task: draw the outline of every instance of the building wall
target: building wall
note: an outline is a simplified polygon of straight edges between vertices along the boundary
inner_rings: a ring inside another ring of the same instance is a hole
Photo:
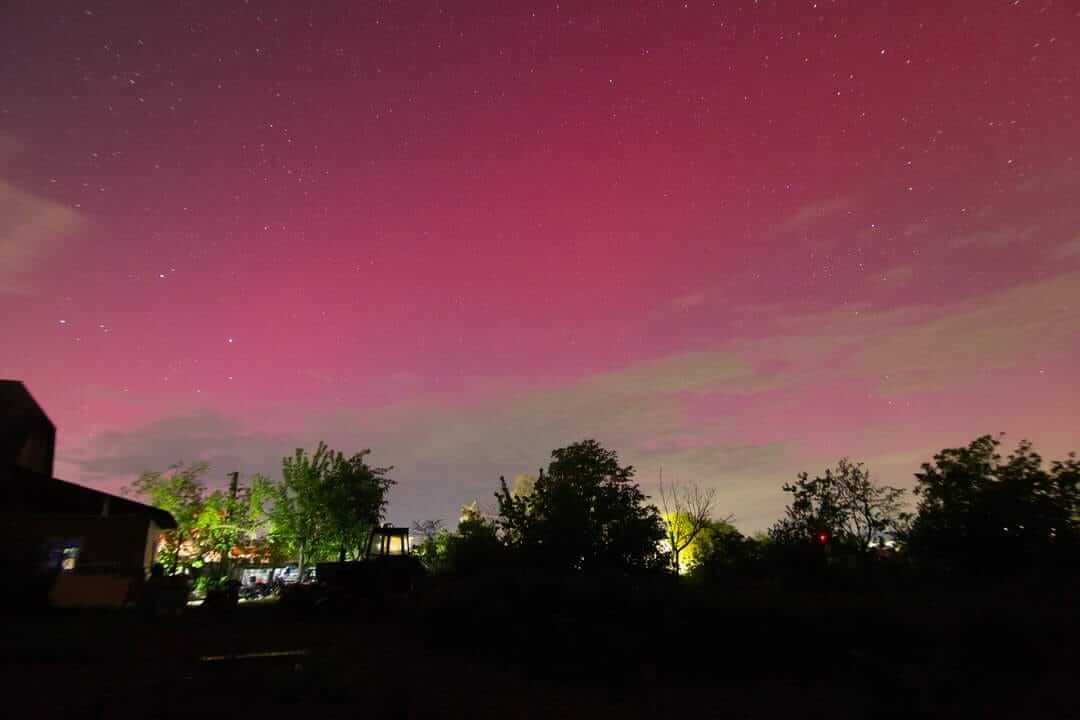
[[[36,427],[30,428],[25,428],[25,433],[21,440],[21,446],[14,459],[14,464],[19,466],[44,475],[52,475],[55,439],[55,431],[50,424],[42,423]]]
[[[19,539],[20,544],[31,544],[42,548],[42,560],[46,558],[45,551],[51,541],[76,540],[79,548],[74,572],[111,571],[133,577],[143,577],[150,566],[153,545],[160,531],[154,532],[152,521],[146,517],[132,515],[105,517],[81,515],[20,513],[0,515],[0,520],[8,531]]]

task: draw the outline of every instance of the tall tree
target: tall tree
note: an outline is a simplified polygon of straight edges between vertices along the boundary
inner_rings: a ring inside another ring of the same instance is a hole
[[[661,475],[659,487],[662,514],[665,524],[667,542],[670,548],[672,568],[677,574],[681,572],[681,556],[710,524],[715,489],[704,490],[696,484],[681,486],[675,481],[671,481],[666,487]]]
[[[301,576],[306,565],[317,552],[316,548],[325,538],[326,522],[321,485],[331,463],[327,446],[320,442],[315,452],[310,455],[303,448],[297,448],[293,456],[282,458],[282,479],[270,487],[267,512],[270,522],[271,538],[297,558]]]
[[[371,451],[364,450],[348,457],[339,452],[333,454],[328,474],[324,480],[323,489],[327,523],[326,527],[327,539],[337,547],[339,561],[344,561],[347,555],[358,557],[372,527],[378,524],[384,515],[389,490],[395,481],[390,478],[391,467],[371,467],[364,461]]]
[[[268,514],[272,539],[285,547],[297,558],[301,575],[306,565],[311,562],[336,556],[340,561],[350,553],[357,555],[368,530],[381,519],[386,505],[388,491],[394,483],[388,474],[392,468],[372,467],[365,462],[368,450],[348,456],[330,449],[321,441],[312,454],[299,447],[291,457],[283,457],[282,480],[266,488]]]
[[[833,475],[838,490],[837,494],[844,513],[842,531],[860,550],[867,550],[885,533],[898,531],[905,517],[904,508],[905,490],[887,485],[878,485],[872,480],[870,471],[861,463],[852,463],[848,458],[841,458]]]
[[[941,450],[917,475],[918,512],[909,535],[914,550],[927,556],[970,565],[992,564],[1004,568],[1025,566],[1038,558],[1063,557],[1077,542],[1080,466],[1074,454],[1045,468],[1042,457],[1025,440],[1005,459],[999,454],[1000,438],[981,436],[965,447]]]
[[[540,474],[531,493],[514,495],[502,478],[496,496],[499,506],[499,526],[506,541],[523,553],[526,559],[560,570],[590,571],[604,569],[631,569],[655,566],[660,558],[657,545],[664,536],[664,526],[657,507],[646,503],[647,498],[633,479],[633,466],[620,466],[616,453],[589,439],[553,451],[547,472]]]
[[[199,550],[205,560],[212,555],[216,560],[213,573],[221,577],[227,577],[230,571],[229,557],[234,548],[252,542],[266,519],[262,510],[262,490],[265,486],[266,478],[256,474],[248,487],[237,485],[235,495],[230,491],[216,490],[205,496],[202,508],[196,520],[195,536]]]
[[[895,530],[903,519],[904,490],[874,483],[866,466],[843,457],[834,468],[826,469],[824,475],[811,478],[804,472],[799,475],[794,483],[785,484],[782,488],[793,496],[785,511],[785,516],[770,531],[771,538],[782,543],[798,543],[808,541],[817,536],[828,538],[865,550],[883,533]]]
[[[780,544],[797,544],[805,542],[823,533],[836,534],[846,520],[832,472],[829,468],[823,476],[810,478],[807,472],[800,473],[794,483],[786,483],[782,486],[784,491],[791,494],[791,500],[785,508],[785,516],[769,530],[771,539]]]

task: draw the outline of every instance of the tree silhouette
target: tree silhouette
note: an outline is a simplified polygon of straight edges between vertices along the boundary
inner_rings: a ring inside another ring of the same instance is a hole
[[[497,496],[500,517],[498,521],[504,540],[528,561],[559,571],[592,571],[604,569],[638,569],[655,566],[661,561],[656,545],[664,536],[664,525],[657,508],[646,503],[646,497],[633,481],[634,467],[619,465],[616,453],[589,439],[552,451],[548,472],[540,474],[531,493],[514,495],[502,478]]]
[[[764,554],[769,540],[767,533],[752,537],[743,536],[731,523],[730,519],[711,521],[696,540],[689,570],[692,577],[703,580],[714,581],[740,575],[763,571]]]
[[[987,435],[978,438],[965,447],[941,450],[917,475],[918,513],[912,526],[909,538],[912,550],[928,559],[938,559],[957,567],[1017,569],[1041,559],[1066,557],[1076,544],[1080,465],[1074,454],[1045,468],[1041,457],[1028,441],[1021,441],[1014,452],[1004,459],[999,455],[1000,439]]]
[[[826,469],[824,475],[811,478],[805,472],[800,474],[795,482],[783,485],[783,489],[792,494],[792,499],[785,511],[785,516],[769,531],[772,539],[785,544],[808,542],[820,537],[825,542],[836,541],[865,551],[884,532],[897,530],[904,518],[902,510],[904,493],[902,489],[874,484],[866,466],[843,457],[834,468]]]
[[[502,566],[507,550],[499,539],[496,524],[481,513],[477,508],[477,504],[473,503],[462,507],[462,514],[456,533],[448,534],[444,537],[446,564],[452,572],[463,575],[472,575],[490,571]]]

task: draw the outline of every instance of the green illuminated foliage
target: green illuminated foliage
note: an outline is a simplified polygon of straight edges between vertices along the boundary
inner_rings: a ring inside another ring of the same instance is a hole
[[[250,488],[239,487],[235,497],[225,490],[209,490],[205,480],[209,467],[204,461],[187,465],[180,463],[172,466],[165,472],[149,471],[142,473],[126,492],[136,494],[155,507],[168,511],[176,521],[177,528],[163,534],[157,557],[169,574],[205,568],[212,576],[224,575],[228,569],[227,559],[231,548],[253,539],[264,519],[261,506],[265,478],[256,475]]]
[[[387,495],[394,482],[389,476],[390,468],[368,466],[365,460],[370,451],[366,450],[348,456],[330,449],[321,441],[313,454],[298,448],[292,457],[283,458],[282,480],[276,483],[268,482],[263,489],[271,539],[299,561],[301,573],[305,564],[320,560],[353,558],[358,557],[370,528],[381,520],[387,501]]]

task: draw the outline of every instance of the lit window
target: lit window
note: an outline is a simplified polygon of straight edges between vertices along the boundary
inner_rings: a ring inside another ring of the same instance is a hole
[[[57,571],[68,573],[74,571],[77,565],[81,547],[81,538],[53,538],[48,541],[47,545],[46,566],[48,570]]]

